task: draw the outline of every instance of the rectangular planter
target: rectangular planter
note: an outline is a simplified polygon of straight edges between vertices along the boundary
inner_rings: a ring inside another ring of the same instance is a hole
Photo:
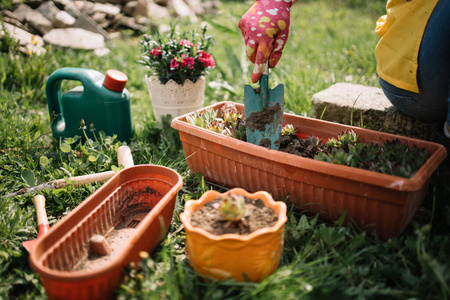
[[[49,233],[38,239],[30,255],[30,263],[33,270],[39,274],[47,295],[48,299],[111,299],[122,278],[122,269],[132,261],[139,262],[139,251],[150,251],[159,245],[170,228],[177,195],[183,184],[181,176],[175,171],[167,167],[151,165],[140,165],[127,168],[119,172],[66,216],[50,229]],[[103,262],[86,270],[79,268],[80,262],[85,262],[90,253],[89,239],[96,233],[107,237],[119,228],[130,230],[125,242],[109,261]]]
[[[359,141],[382,143],[390,139],[399,139],[404,143],[427,149],[431,156],[413,178],[407,179],[360,169],[319,161],[265,148],[222,135],[187,123],[185,114],[172,120],[171,126],[179,131],[188,166],[192,171],[202,173],[206,180],[231,188],[240,187],[251,192],[262,190],[268,191],[277,200],[287,199],[311,215],[319,213],[321,220],[336,221],[345,211],[348,220],[364,230],[376,233],[383,240],[393,237],[398,237],[406,227],[423,200],[432,174],[447,155],[444,146],[435,143],[314,119],[285,113],[283,123],[294,125],[301,135],[314,135],[320,138],[328,139],[347,129],[352,129],[359,137]],[[202,109],[214,108],[219,109],[224,105],[234,104],[240,112],[244,113],[244,105],[230,102],[221,102]]]

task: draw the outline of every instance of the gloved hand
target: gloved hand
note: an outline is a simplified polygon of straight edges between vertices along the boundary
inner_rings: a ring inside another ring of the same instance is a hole
[[[254,66],[251,78],[252,82],[256,83],[261,76],[265,65],[269,59],[269,67],[272,68],[276,66],[282,54],[282,51],[288,38],[290,22],[290,8],[292,5],[292,0],[257,0],[253,5],[243,16],[239,22],[238,25],[245,39],[246,51],[248,57]]]

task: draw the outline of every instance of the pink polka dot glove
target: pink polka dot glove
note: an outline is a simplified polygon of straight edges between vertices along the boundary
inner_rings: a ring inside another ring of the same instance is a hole
[[[245,39],[246,51],[248,57],[254,66],[251,78],[252,82],[256,83],[261,76],[265,65],[269,59],[269,67],[272,68],[276,66],[282,54],[282,51],[289,35],[290,17],[290,8],[293,4],[292,0],[257,0],[253,5],[243,16],[239,22],[238,25]]]

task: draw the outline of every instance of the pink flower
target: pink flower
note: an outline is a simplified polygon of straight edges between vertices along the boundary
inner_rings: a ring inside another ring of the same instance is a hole
[[[156,47],[158,48],[153,48],[149,53],[150,55],[155,56],[160,56],[162,54],[161,49],[161,47]]]
[[[171,68],[175,68],[175,69],[179,67],[179,64],[176,58],[173,58],[171,61],[170,66]]]
[[[208,53],[204,51],[201,51],[199,54],[199,59],[203,64],[204,67],[211,67],[213,70],[215,67],[215,61],[212,56]]]
[[[188,67],[189,69],[193,69],[195,62],[194,58],[192,57],[187,57],[186,55],[182,56],[184,55],[180,56],[185,58],[182,58],[181,62],[181,66],[184,67]]]
[[[186,46],[188,47],[192,47],[193,45],[193,43],[189,41],[184,39],[185,40],[181,40],[180,43],[180,45]]]

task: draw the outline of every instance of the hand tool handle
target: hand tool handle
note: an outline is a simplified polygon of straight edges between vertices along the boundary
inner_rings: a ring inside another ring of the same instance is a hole
[[[35,206],[37,216],[38,230],[39,233],[38,236],[39,237],[47,233],[49,229],[49,225],[45,208],[45,197],[41,195],[37,195],[33,197],[33,202]]]
[[[122,146],[117,149],[118,156],[118,162],[119,166],[121,164],[126,168],[134,166],[134,163],[130,148],[127,146]]]
[[[268,76],[269,72],[269,66],[268,62],[267,62],[264,68],[263,74],[260,79],[259,81],[260,87],[259,86],[260,92],[260,99],[262,103],[262,107],[264,108],[268,106],[269,102],[270,95],[269,84],[268,82],[269,80]]]

